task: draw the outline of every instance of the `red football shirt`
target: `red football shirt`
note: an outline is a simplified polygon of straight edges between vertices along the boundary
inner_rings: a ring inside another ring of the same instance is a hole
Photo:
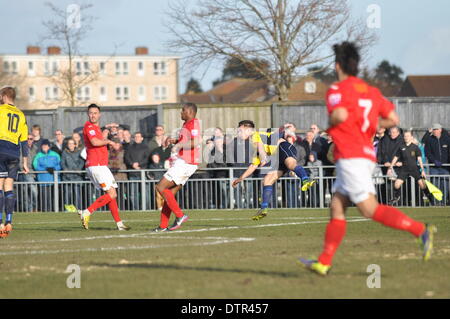
[[[180,132],[178,143],[182,143],[193,139],[200,136],[200,123],[198,119],[195,118],[185,122]],[[200,145],[192,149],[180,149],[178,155],[179,157],[183,159],[186,163],[194,165],[198,165],[200,160],[199,156],[200,150]]]
[[[351,76],[345,80],[332,85],[326,95],[327,110],[329,114],[335,109],[339,107],[345,108],[348,112],[348,116],[347,120],[329,129],[328,132],[331,136],[335,144],[334,155],[335,160],[342,158],[366,158],[376,162],[376,154],[373,145],[373,140],[378,124],[379,117],[386,118],[393,109],[394,111],[394,105],[384,97],[378,89],[370,86],[362,80],[356,77]]]
[[[95,166],[108,166],[108,151],[106,145],[97,147],[93,146],[91,142],[92,138],[97,138],[103,141],[103,136],[100,127],[91,123],[90,121],[87,121],[84,126],[83,131],[83,136],[86,149],[87,153],[86,167]]]

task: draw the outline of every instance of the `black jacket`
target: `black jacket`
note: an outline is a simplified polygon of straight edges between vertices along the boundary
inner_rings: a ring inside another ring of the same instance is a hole
[[[248,167],[252,162],[252,158],[254,154],[254,148],[251,142],[251,138],[244,140],[238,137],[235,137],[232,142],[228,144],[226,152],[227,165],[230,167],[239,167],[244,169],[234,170],[234,177],[239,177]]]
[[[124,161],[128,169],[133,169],[133,163],[137,162],[142,169],[147,169],[150,159],[150,149],[146,143],[139,143],[141,144],[132,143],[125,152]],[[129,177],[138,177],[141,175],[138,173],[129,173]]]
[[[392,162],[393,158],[397,153],[399,148],[404,144],[404,140],[401,134],[397,138],[393,139],[388,135],[385,135],[380,141],[378,145],[377,155],[379,163],[383,164],[387,162]]]
[[[438,162],[441,164],[449,164],[449,157],[450,137],[447,135],[442,135],[439,139],[432,135],[427,139],[427,143],[425,145],[425,154],[430,164],[437,164],[440,166]]]

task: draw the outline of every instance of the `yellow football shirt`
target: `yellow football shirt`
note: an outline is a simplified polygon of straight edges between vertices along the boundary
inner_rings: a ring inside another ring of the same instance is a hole
[[[28,132],[28,128],[25,116],[22,111],[15,106],[7,104],[2,104],[4,105],[0,105],[0,153],[10,155],[16,157],[20,157],[20,144],[27,141]]]

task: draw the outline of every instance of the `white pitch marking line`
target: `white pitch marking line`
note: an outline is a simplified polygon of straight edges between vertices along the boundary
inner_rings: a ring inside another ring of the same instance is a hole
[[[74,221],[58,221],[36,222],[15,222],[14,225],[38,225],[43,224],[41,225],[54,224],[80,224],[80,221],[72,220]],[[312,217],[283,217],[271,216],[271,219],[280,220],[306,220],[325,219],[329,219],[329,217],[322,217],[318,216]],[[192,219],[198,221],[230,221],[247,220],[251,220],[248,218],[203,218],[199,219]],[[139,220],[131,219],[127,220],[130,222],[145,222],[154,221],[160,219],[155,217],[156,218],[142,219],[137,219]],[[95,219],[91,222],[96,223],[113,223],[113,220],[95,220]],[[351,217],[347,217],[347,219],[358,219],[362,217],[352,216]]]
[[[74,238],[64,238],[49,240],[34,240],[28,241],[14,242],[14,244],[33,243],[60,242],[80,241],[85,240],[107,239],[118,238],[148,237],[153,237],[158,236],[162,238],[168,238],[165,233],[151,233],[147,232],[145,233],[141,233],[125,235],[126,234],[118,235],[113,235],[97,236]],[[177,230],[176,232],[170,233],[171,235],[200,232],[223,230],[238,229],[246,229],[257,228],[274,227],[294,225],[299,225],[320,223],[324,223],[329,221],[306,221],[302,222],[283,223],[275,224],[269,224],[246,226],[236,226],[218,227],[197,229],[187,230]],[[369,221],[370,219],[358,218],[360,219],[356,219],[348,220],[350,222]]]
[[[175,247],[198,246],[204,246],[224,244],[238,242],[247,242],[255,240],[255,238],[233,238],[229,239],[216,240],[212,242],[206,242],[183,244],[171,244],[155,245],[133,246],[123,246],[113,247],[105,248],[107,247],[95,248],[72,249],[50,250],[34,250],[22,251],[4,252],[0,252],[0,256],[11,255],[41,255],[50,254],[69,253],[90,252],[105,251],[128,250],[140,250],[145,249],[166,248]]]

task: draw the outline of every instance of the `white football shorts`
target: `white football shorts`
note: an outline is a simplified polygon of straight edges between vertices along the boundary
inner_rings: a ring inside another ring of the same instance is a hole
[[[369,198],[369,194],[376,194],[375,187],[373,181],[373,174],[376,164],[371,160],[363,158],[355,158],[353,159],[339,159],[336,164],[336,180],[333,186],[332,191],[333,193],[338,192],[347,197],[354,203],[357,204],[364,201]]]
[[[183,159],[179,158],[174,161],[173,166],[169,168],[169,169],[164,175],[164,176],[167,180],[172,181],[177,185],[184,185],[190,177],[194,174],[198,167],[198,165],[194,165],[186,163]]]
[[[110,170],[107,166],[91,166],[87,168],[86,169],[87,173],[90,179],[96,188],[105,191],[109,190],[111,187],[118,188],[118,186],[113,175]]]

